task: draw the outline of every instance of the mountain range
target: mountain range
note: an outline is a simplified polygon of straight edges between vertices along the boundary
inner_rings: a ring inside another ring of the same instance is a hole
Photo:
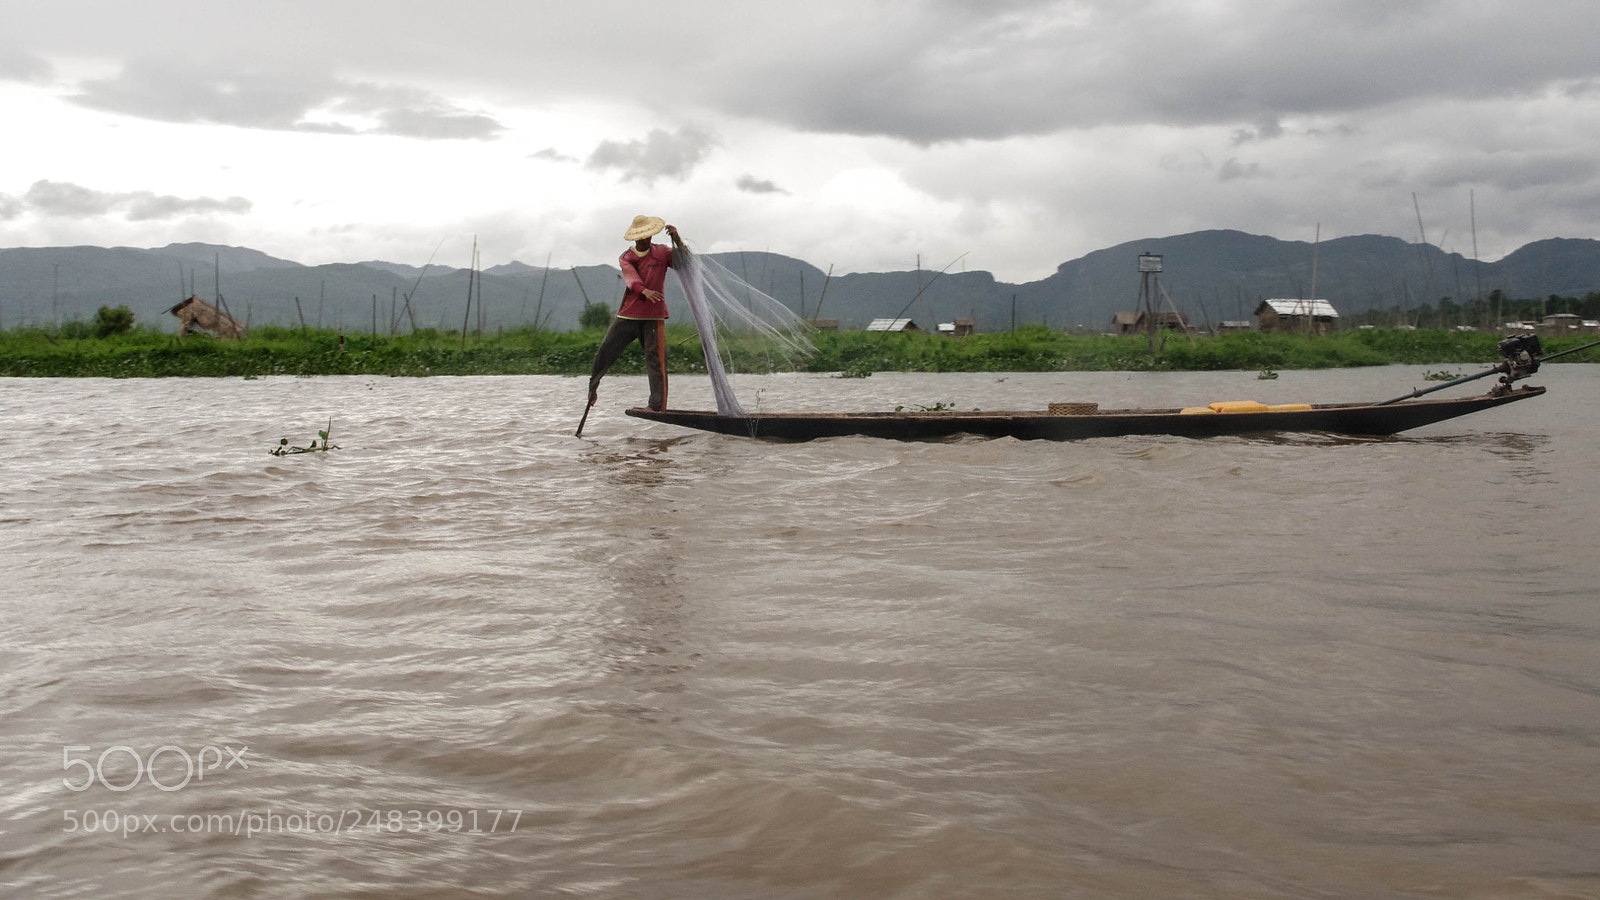
[[[1411,308],[1447,297],[1464,302],[1499,289],[1512,298],[1585,295],[1600,289],[1600,240],[1550,239],[1528,244],[1496,262],[1480,262],[1435,247],[1377,235],[1352,236],[1311,244],[1222,229],[1122,243],[1061,264],[1055,273],[1038,281],[1010,285],[983,271],[904,271],[830,275],[811,263],[768,251],[711,254],[737,276],[809,318],[836,318],[843,328],[860,328],[876,317],[909,317],[925,328],[960,317],[973,317],[980,332],[1040,321],[1058,329],[1107,330],[1114,312],[1138,308],[1142,288],[1137,259],[1144,252],[1163,256],[1163,270],[1151,284],[1158,303],[1170,303],[1198,323],[1249,319],[1262,298],[1328,298],[1345,316],[1376,309]],[[309,325],[353,331],[508,327],[535,321],[554,330],[573,330],[585,301],[615,306],[621,294],[620,274],[613,263],[548,269],[515,261],[481,271],[372,261],[308,266],[245,248],[186,242],[155,249],[76,247],[0,249],[0,327],[90,319],[100,305],[128,305],[139,323],[176,329],[168,309],[192,292],[210,301],[219,290],[232,316],[248,324]],[[668,279],[669,307],[686,317],[675,280]],[[473,312],[467,312],[469,280],[477,281]]]

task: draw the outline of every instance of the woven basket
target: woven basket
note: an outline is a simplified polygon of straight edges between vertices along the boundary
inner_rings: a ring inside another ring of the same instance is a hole
[[[1095,415],[1098,411],[1098,403],[1049,403],[1048,408],[1049,415]]]

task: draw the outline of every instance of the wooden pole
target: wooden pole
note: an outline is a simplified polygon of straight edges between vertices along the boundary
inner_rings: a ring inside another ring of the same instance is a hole
[[[217,307],[222,314],[226,316],[231,320],[233,318],[220,289],[220,253],[214,254],[214,272],[215,282],[214,291],[216,295]]]
[[[534,321],[536,328],[540,325],[543,301],[545,294],[553,251],[547,254],[547,260],[541,280],[541,286],[536,307]]]
[[[481,253],[475,246],[473,257],[474,281],[477,293],[477,333],[482,336],[486,323],[482,296]]]
[[[1155,336],[1155,315],[1151,290],[1151,279],[1154,273],[1146,272],[1141,274],[1141,293],[1144,304],[1147,319],[1146,324],[1147,339],[1149,352],[1153,355],[1156,349]]]
[[[475,267],[469,269],[469,282],[467,292],[467,301],[463,321],[461,341],[461,349],[463,353],[466,348],[466,341],[472,304],[472,295],[473,281],[475,274]],[[475,234],[474,238],[472,259],[476,260],[476,248],[477,238]]]
[[[1483,304],[1483,296],[1478,244],[1476,233],[1475,218],[1475,195],[1474,191],[1469,190],[1469,211],[1472,234],[1474,270],[1476,281],[1476,291],[1480,312],[1486,314]],[[1491,328],[1498,329],[1502,323],[1496,321],[1489,323]],[[1496,317],[1498,320],[1498,309]]]
[[[575,437],[581,437],[588,415],[594,404],[592,399],[586,405],[585,409],[575,432]]]
[[[1317,296],[1318,254],[1320,242],[1320,223],[1317,223],[1314,240],[1311,276],[1311,284],[1309,301],[1307,313],[1307,334],[1315,334],[1315,304]]]
[[[834,265],[831,262],[829,269],[824,281],[824,284],[821,292],[816,310],[813,313],[813,319],[819,318],[823,302],[825,299],[829,284],[831,280],[831,273]]]
[[[1417,194],[1413,191],[1413,200],[1419,227],[1419,236],[1421,245],[1419,249],[1423,256],[1424,264],[1425,284],[1423,301],[1431,304],[1434,299],[1433,270],[1433,257],[1428,251],[1428,246]]]
[[[578,285],[586,307],[591,302],[583,285],[575,266],[570,268]]]
[[[916,254],[916,274],[918,306],[919,317],[925,318],[924,327],[925,329],[929,327],[926,313],[926,301],[921,299],[924,293],[922,283],[922,272],[920,264],[920,252]],[[932,330],[936,333],[937,330],[935,326]]]

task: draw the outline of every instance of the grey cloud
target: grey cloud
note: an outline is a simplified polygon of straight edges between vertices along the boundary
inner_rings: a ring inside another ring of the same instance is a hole
[[[33,184],[17,206],[17,214],[24,208],[30,208],[46,215],[68,218],[87,218],[123,211],[128,220],[144,221],[214,213],[231,214],[245,214],[253,207],[249,200],[237,196],[224,199],[206,198],[183,198],[143,191],[135,192],[103,192],[74,184],[41,180]],[[0,202],[0,212],[4,211],[4,204]]]
[[[134,221],[176,218],[180,216],[216,213],[235,215],[249,213],[253,204],[244,198],[236,196],[223,199],[207,198],[181,198],[169,195],[158,195],[142,193],[126,195],[127,217]]]
[[[770,180],[758,179],[752,175],[746,174],[739,177],[736,182],[737,189],[744,192],[758,194],[789,194]]]
[[[1557,85],[1597,82],[1600,72],[1585,31],[1570,24],[1593,16],[1590,6],[1571,0],[1522,9],[1492,4],[1396,4],[1381,10],[1362,0],[1252,4],[1196,4],[1180,0],[1153,0],[1133,8],[1111,1],[1012,3],[998,15],[985,4],[922,0],[853,34],[797,36],[817,58],[801,67],[792,56],[778,56],[713,86],[713,100],[741,113],[814,131],[891,136],[923,144],[1129,124],[1226,125],[1254,122],[1251,139],[1273,138],[1282,116],[1336,116],[1396,104],[1533,95]]]
[[[365,84],[358,85],[344,84],[339,87],[340,97],[335,105],[340,110],[372,117],[380,123],[375,132],[406,137],[429,139],[467,139],[484,140],[496,138],[504,129],[493,117],[454,107],[431,93],[413,88]]]
[[[1242,129],[1235,131],[1232,142],[1234,146],[1255,141],[1268,141],[1283,136],[1284,129],[1280,121],[1275,115],[1262,121],[1254,129]]]
[[[28,51],[10,45],[0,45],[0,80],[4,80],[36,83],[48,80],[52,74],[52,67],[47,60]]]
[[[1410,178],[1404,170],[1392,164],[1369,163],[1357,166],[1355,170],[1358,174],[1356,184],[1363,192],[1380,193],[1404,190]]]
[[[1559,86],[1559,93],[1568,99],[1579,100],[1590,98],[1600,94],[1600,78],[1572,81]]]
[[[23,204],[18,198],[5,194],[0,194],[0,221],[8,221],[19,217],[23,210]]]
[[[585,164],[591,169],[620,171],[623,181],[641,180],[648,183],[662,177],[682,179],[688,175],[716,143],[712,136],[691,126],[686,126],[673,133],[658,129],[650,131],[644,140],[600,142]]]
[[[1600,90],[1600,61],[1589,47],[1593,0],[1545,0],[1532,4],[1349,0],[1282,0],[1272,3],[1081,0],[815,0],[801,17],[785,6],[708,0],[652,22],[659,46],[671,49],[650,72],[669,81],[674,105],[819,132],[889,137],[921,144],[1145,124],[1221,126],[1253,140],[1273,137],[1265,123],[1308,117],[1358,120],[1363,112],[1391,107]],[[362,86],[327,74],[303,74],[314,59],[361,73],[405,71],[410,79],[474,83],[529,104],[610,101],[642,87],[635,49],[615,41],[607,8],[590,4],[472,3],[471,30],[417,27],[427,14],[405,4],[347,0],[340,15],[294,14],[246,4],[226,13],[181,19],[191,46],[229,48],[228,64],[139,63],[118,77],[89,84],[79,102],[146,117],[336,132],[369,128],[307,123],[305,115],[362,93]],[[25,46],[51,46],[66,56],[101,57],[113,48],[156,45],[180,14],[168,0],[111,5],[67,30],[56,26],[55,2],[12,0],[36,13],[7,20]],[[500,127],[486,114],[435,98],[431,105],[401,99],[370,111],[374,130],[424,137],[491,137]],[[600,154],[597,164],[627,170],[625,145]]]
[[[562,163],[570,163],[578,161],[574,157],[561,153],[552,147],[548,147],[528,155],[533,159],[544,161]]]
[[[203,122],[260,129],[348,134],[373,133],[425,139],[493,139],[504,129],[494,118],[453,105],[434,94],[410,88],[351,82],[312,72],[295,72],[183,62],[140,60],[128,64],[116,78],[86,81],[74,100],[81,105],[109,112],[167,122]],[[322,111],[355,115],[377,122],[373,128],[359,128],[337,122],[307,120]]]
[[[142,60],[128,64],[116,78],[86,81],[74,100],[83,106],[114,113],[169,122],[207,122],[245,127],[289,130],[335,90],[336,85],[329,79],[306,75],[290,78],[261,71],[227,71],[163,61]]]
[[[1559,185],[1576,185],[1594,182],[1600,173],[1600,165],[1589,155],[1574,153],[1536,152],[1511,152],[1454,160],[1436,165],[1422,173],[1422,183],[1435,188],[1453,188],[1476,185],[1493,186],[1509,191],[1515,191]]]
[[[1253,163],[1241,164],[1237,158],[1229,157],[1218,170],[1218,180],[1224,182],[1242,179],[1259,177],[1262,173],[1259,164]]]
[[[41,180],[34,183],[23,198],[27,206],[50,215],[77,218],[105,214],[116,204],[115,195],[92,190],[75,184]]]
[[[504,129],[496,120],[489,116],[445,109],[397,109],[384,112],[379,118],[383,124],[379,131],[396,136],[429,139],[462,139],[487,140],[498,136]]]

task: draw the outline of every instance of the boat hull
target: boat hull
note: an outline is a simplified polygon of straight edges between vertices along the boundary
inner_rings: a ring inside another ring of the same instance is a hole
[[[1544,394],[1543,387],[1523,387],[1504,394],[1440,400],[1419,400],[1381,405],[1359,404],[1324,404],[1301,410],[1184,414],[1176,409],[1110,410],[1084,415],[1053,415],[1040,412],[972,412],[791,413],[727,416],[708,411],[627,409],[629,416],[711,432],[753,438],[800,441],[829,437],[860,436],[911,441],[944,439],[960,435],[1058,441],[1137,435],[1166,435],[1196,437],[1283,432],[1322,432],[1355,436],[1386,436]]]

